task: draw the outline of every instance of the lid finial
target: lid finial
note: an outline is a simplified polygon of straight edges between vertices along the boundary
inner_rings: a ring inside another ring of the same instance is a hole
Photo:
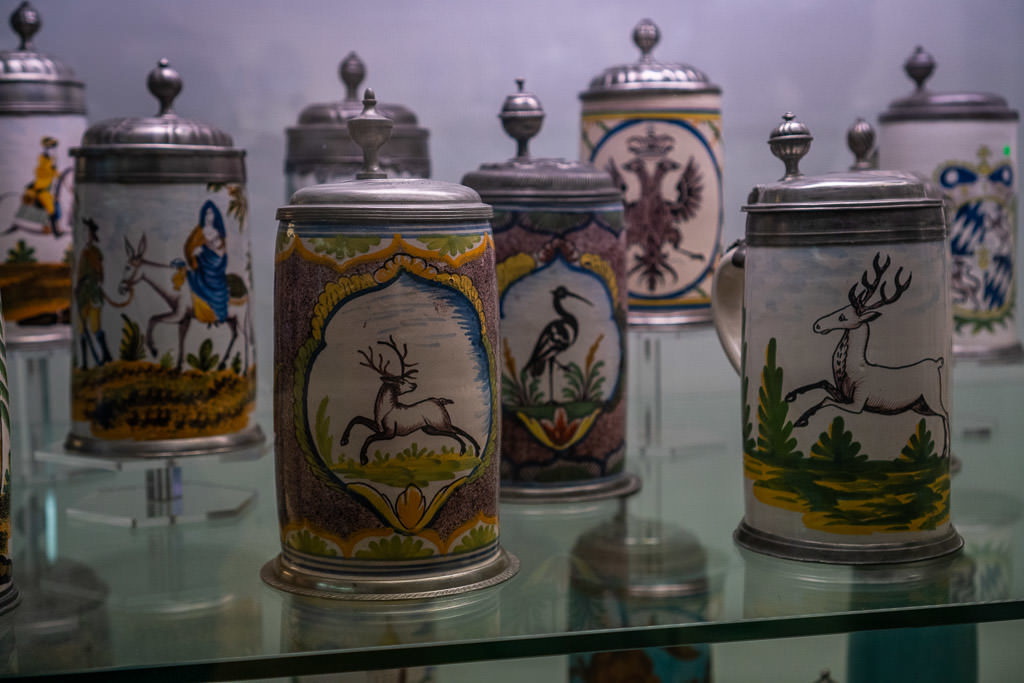
[[[539,101],[533,93],[524,91],[525,79],[516,78],[517,92],[506,97],[500,116],[505,132],[517,141],[517,159],[524,159],[529,158],[528,144],[530,139],[536,135],[541,128],[544,117],[544,112]]]
[[[924,50],[922,46],[917,46],[912,54],[904,64],[904,70],[915,82],[917,87],[917,91],[921,91],[925,89],[924,84],[934,71],[936,64],[934,59],[931,54]]]
[[[379,148],[387,142],[390,136],[393,123],[391,119],[380,114],[376,109],[377,102],[373,89],[367,88],[364,93],[363,104],[363,110],[361,114],[351,119],[347,123],[349,133],[354,142],[363,150],[364,158],[364,170],[356,174],[356,179],[378,179],[387,178],[387,173],[382,170],[379,159]]]
[[[635,44],[641,50],[642,56],[642,61],[650,61],[651,57],[650,53],[660,40],[660,31],[654,22],[649,19],[643,19],[638,23],[634,29],[632,37]]]
[[[855,157],[855,162],[849,170],[869,170],[875,168],[875,132],[871,124],[859,116],[847,132],[847,145]]]
[[[788,112],[783,115],[783,121],[772,131],[768,142],[773,154],[785,163],[785,173],[782,180],[800,177],[802,173],[798,166],[799,162],[808,152],[813,139],[807,126],[801,122],[795,120],[795,114]]]
[[[31,40],[41,27],[42,22],[38,13],[34,7],[27,1],[22,1],[12,14],[9,21],[11,27],[20,36],[20,44],[18,49],[22,51],[31,50],[32,48]]]
[[[160,109],[158,116],[170,115],[174,113],[172,108],[173,102],[182,89],[183,83],[179,73],[169,65],[169,61],[165,58],[161,58],[155,68],[147,76],[147,86],[151,94],[157,98],[160,103]]]
[[[354,51],[351,51],[342,61],[339,66],[339,75],[346,88],[346,94],[345,99],[348,101],[358,101],[358,87],[362,83],[366,76],[366,68],[364,63]]]

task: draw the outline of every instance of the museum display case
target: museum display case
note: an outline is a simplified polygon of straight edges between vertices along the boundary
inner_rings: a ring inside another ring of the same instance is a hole
[[[644,482],[640,492],[623,499],[500,505],[501,546],[520,560],[519,574],[500,584],[461,595],[413,601],[320,601],[275,590],[260,581],[260,567],[282,549],[273,452],[268,446],[234,458],[213,454],[154,463],[136,457],[90,458],[61,450],[70,428],[71,348],[9,349],[12,466],[10,550],[21,604],[0,618],[0,676],[33,676],[63,680],[245,680],[404,670],[439,680],[568,680],[616,658],[591,653],[628,652],[631,658],[677,657],[723,681],[763,672],[768,680],[814,680],[825,666],[839,682],[873,675],[870,667],[843,668],[912,641],[975,658],[982,681],[1024,665],[1017,643],[1024,626],[1024,472],[1019,455],[1024,433],[1024,363],[1017,359],[950,359],[949,449],[959,466],[949,475],[951,522],[965,542],[962,552],[910,563],[860,567],[778,559],[740,549],[732,539],[745,511],[743,407],[738,379],[710,325],[631,327],[626,334],[627,471]],[[573,1],[555,8],[539,0],[482,8],[463,0],[446,3],[345,5],[323,1],[288,8],[273,2],[77,3],[37,0],[47,49],[67,60],[84,83],[90,124],[154,106],[139,83],[140,68],[164,57],[189,77],[180,113],[229,131],[246,158],[254,336],[261,361],[253,422],[273,441],[275,209],[281,204],[282,132],[306,103],[338,100],[338,82],[329,69],[353,49],[373,68],[364,84],[415,110],[418,124],[430,132],[431,176],[450,183],[485,160],[509,157],[509,142],[496,132],[495,111],[514,79],[522,76],[545,101],[545,131],[530,144],[536,157],[578,158],[581,142],[579,93],[602,68],[637,59],[630,32],[648,12],[662,33],[656,54],[701,66],[721,88],[721,181],[714,193],[705,173],[706,198],[722,204],[720,247],[742,236],[748,190],[783,173],[764,143],[782,111],[794,110],[815,134],[815,152],[800,165],[811,176],[849,167],[845,131],[857,115],[871,120],[909,86],[899,67],[921,42],[942,66],[928,84],[937,90],[994,92],[1019,109],[1024,91],[1015,66],[1024,63],[1024,11],[996,0],[954,4],[939,12],[922,0],[823,6],[786,0],[769,12],[735,3],[688,5],[658,0],[643,8]],[[114,294],[130,253],[122,243],[106,255],[109,294]],[[820,338],[807,327],[826,373],[836,337]],[[817,501],[787,500],[793,515],[821,515]],[[830,645],[793,652],[790,639],[812,638]],[[929,417],[926,427],[940,449],[942,426]],[[108,337],[112,354],[120,352],[120,328]],[[329,555],[312,535],[295,539]]]

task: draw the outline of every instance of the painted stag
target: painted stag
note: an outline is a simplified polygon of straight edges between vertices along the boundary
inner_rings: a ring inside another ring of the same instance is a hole
[[[416,390],[418,385],[413,381],[418,370],[415,363],[407,362],[408,350],[405,343],[400,350],[393,336],[389,336],[389,340],[378,344],[392,349],[397,357],[400,365],[399,374],[393,374],[389,371],[390,361],[385,361],[382,353],[375,356],[372,345],[365,351],[357,351],[364,360],[358,364],[378,372],[381,384],[375,399],[373,417],[355,416],[347,425],[340,440],[342,446],[347,445],[353,428],[358,425],[366,427],[372,432],[364,441],[360,450],[360,464],[366,465],[368,461],[367,452],[369,445],[375,442],[388,440],[420,431],[433,436],[443,436],[456,440],[462,453],[466,453],[466,440],[472,445],[475,457],[480,458],[480,448],[478,442],[464,430],[454,425],[445,406],[454,403],[449,398],[432,397],[408,404],[401,402],[400,397]]]
[[[923,359],[910,365],[891,367],[870,362],[866,355],[870,334],[870,323],[882,315],[881,309],[896,302],[910,286],[912,274],[908,274],[905,281],[901,281],[902,268],[897,269],[893,282],[896,290],[888,296],[883,278],[891,263],[890,256],[880,265],[880,254],[876,253],[873,262],[873,280],[869,281],[867,270],[848,292],[849,304],[816,320],[813,325],[814,332],[824,335],[836,330],[842,330],[842,335],[832,354],[833,381],[823,380],[802,386],[789,392],[784,399],[792,403],[801,393],[821,389],[827,394],[823,399],[805,411],[795,422],[796,427],[806,427],[810,417],[823,408],[832,407],[854,414],[865,412],[887,415],[894,415],[912,411],[923,416],[934,416],[941,419],[943,427],[943,458],[949,453],[949,425],[948,414],[943,404],[941,371],[944,361],[942,357]],[[878,299],[871,301],[877,291]]]

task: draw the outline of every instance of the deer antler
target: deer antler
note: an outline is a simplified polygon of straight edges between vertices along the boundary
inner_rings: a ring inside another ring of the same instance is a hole
[[[891,264],[891,257],[887,255],[885,262],[880,264],[880,253],[876,252],[872,265],[874,273],[874,278],[872,282],[868,281],[867,270],[863,273],[859,283],[855,283],[849,291],[848,296],[852,307],[857,315],[883,307],[897,301],[910,285],[913,274],[909,274],[905,282],[900,282],[900,277],[903,271],[902,267],[898,268],[894,278],[896,290],[891,297],[886,295],[886,283],[882,282],[884,274]],[[880,297],[876,302],[870,305],[867,303],[878,290]],[[857,290],[858,286],[863,287],[863,291],[858,294]]]
[[[367,351],[360,350],[356,352],[363,357],[365,361],[359,364],[372,369],[382,375],[387,375],[390,361],[384,361],[382,353],[377,358],[377,363],[374,362],[374,356],[372,346],[370,346]]]
[[[407,344],[403,344],[400,351],[393,335],[389,335],[389,341],[378,341],[377,343],[393,349],[401,365],[400,377],[410,379],[419,371],[413,367],[419,364],[417,363],[406,362],[406,357],[408,353]]]

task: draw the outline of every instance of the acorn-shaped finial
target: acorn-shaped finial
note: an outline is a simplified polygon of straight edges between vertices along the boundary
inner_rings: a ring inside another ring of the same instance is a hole
[[[660,40],[660,31],[654,22],[649,19],[643,19],[635,27],[632,35],[634,43],[641,51],[643,61],[650,61],[651,57],[650,53]]]
[[[183,83],[180,74],[169,65],[169,61],[165,58],[161,58],[155,68],[147,76],[147,86],[151,94],[157,98],[160,103],[159,116],[173,114],[173,101],[182,89]]]
[[[801,122],[795,120],[795,114],[788,112],[783,115],[783,122],[773,129],[768,140],[772,153],[785,163],[785,174],[782,180],[802,176],[798,166],[799,162],[808,152],[813,139],[807,126]]]
[[[362,112],[357,116],[348,120],[347,124],[349,133],[353,141],[363,150],[364,158],[364,170],[356,174],[356,179],[378,179],[387,178],[387,173],[382,170],[379,159],[379,148],[389,140],[393,123],[391,119],[379,113],[376,108],[377,101],[373,89],[367,88],[364,94]]]
[[[875,168],[875,158],[873,153],[875,149],[875,132],[871,124],[859,116],[847,132],[847,145],[855,157],[855,162],[849,170],[869,170]]]
[[[517,158],[524,159],[529,157],[528,144],[529,140],[537,134],[541,128],[544,117],[544,112],[539,101],[533,93],[524,91],[525,80],[521,78],[516,78],[517,92],[507,96],[500,114],[504,130],[517,141]]]
[[[342,61],[339,66],[339,75],[346,88],[346,94],[345,99],[349,101],[354,101],[358,100],[358,87],[362,83],[366,76],[366,68],[364,63],[353,50]]]
[[[924,90],[924,84],[934,71],[936,63],[932,55],[924,50],[922,46],[917,46],[912,54],[904,64],[904,70],[915,82],[917,91]]]
[[[20,40],[20,44],[18,49],[23,51],[32,49],[31,39],[38,31],[41,27],[41,19],[35,8],[31,6],[29,2],[25,1],[20,3],[11,15],[9,21],[11,27],[19,36]]]

